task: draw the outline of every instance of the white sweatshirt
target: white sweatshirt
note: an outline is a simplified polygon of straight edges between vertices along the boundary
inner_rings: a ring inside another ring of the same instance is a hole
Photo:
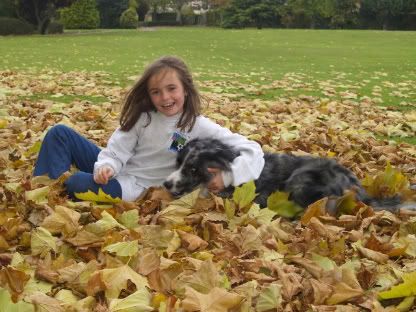
[[[111,136],[106,147],[99,153],[97,161],[94,166],[94,171],[106,164],[114,169],[114,176],[121,185],[123,200],[134,200],[148,187],[162,185],[163,181],[175,170],[175,166],[177,151],[177,146],[195,138],[215,138],[239,150],[241,154],[233,162],[231,166],[232,176],[232,185],[236,186],[258,178],[264,166],[263,152],[259,144],[246,138],[241,135],[233,133],[228,129],[224,128],[205,117],[199,115],[192,130],[188,132],[183,132],[176,128],[176,124],[180,116],[179,114],[169,118],[158,112],[151,112],[151,123],[146,126],[148,122],[147,114],[142,114],[138,121],[128,132],[122,131],[118,128]]]

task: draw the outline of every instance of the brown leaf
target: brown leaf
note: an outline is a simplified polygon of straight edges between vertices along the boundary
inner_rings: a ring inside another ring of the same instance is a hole
[[[357,248],[361,254],[365,257],[378,263],[383,264],[387,262],[389,258],[389,256],[385,254],[375,251],[372,250],[361,246],[357,246]]]
[[[30,276],[23,272],[15,269],[9,266],[10,267],[5,267],[1,268],[0,273],[0,286],[9,290],[13,302],[17,302],[19,295],[23,293],[24,287],[29,280]]]
[[[232,293],[226,291],[225,289],[216,287],[211,290],[208,294],[202,294],[187,286],[185,294],[185,298],[182,302],[182,308],[188,311],[215,312],[227,312],[231,309],[239,305],[243,299],[243,297],[239,295]]]
[[[321,222],[316,218],[312,217],[308,225],[311,228],[318,233],[318,235],[322,236],[326,238],[331,241],[337,240],[339,237],[339,235],[344,229],[340,227],[330,225],[326,225]]]
[[[99,246],[103,243],[103,238],[97,235],[87,231],[83,229],[83,230],[78,231],[76,235],[74,237],[65,239],[65,240],[73,245],[78,247],[82,246],[86,247],[87,246]]]
[[[202,250],[206,248],[208,245],[208,243],[199,237],[199,236],[185,232],[181,230],[176,230],[180,237],[182,241],[182,245],[187,249],[190,251]]]
[[[283,298],[287,301],[291,301],[293,297],[302,291],[303,287],[301,283],[302,282],[302,278],[299,274],[293,273],[285,273],[281,268],[277,267],[277,270],[279,278],[282,284],[282,292]]]
[[[45,261],[46,262],[40,262],[37,267],[35,272],[35,276],[37,279],[42,280],[55,284],[57,283],[59,276],[59,275],[56,271],[51,268],[51,264]]]
[[[326,303],[332,305],[338,304],[352,299],[360,296],[364,293],[362,289],[355,289],[342,282],[341,282],[339,283],[338,283],[334,286],[333,293],[330,298],[327,299]]]
[[[39,311],[54,312],[65,312],[65,309],[62,302],[54,298],[48,296],[40,292],[36,292],[29,296],[29,298],[31,301]]]
[[[311,279],[308,281],[310,281],[313,291],[313,304],[317,305],[321,305],[322,304],[331,296],[332,292],[332,288],[327,284],[323,282],[319,281],[315,279]]]
[[[138,256],[138,262],[136,270],[139,273],[143,275],[148,275],[152,272],[158,269],[160,265],[160,257],[154,249],[148,248],[144,248],[139,251]]]
[[[300,220],[302,225],[306,226],[311,220],[313,216],[314,217],[317,218],[324,215],[325,213],[326,207],[328,200],[329,199],[326,197],[319,200],[308,206],[301,218]]]

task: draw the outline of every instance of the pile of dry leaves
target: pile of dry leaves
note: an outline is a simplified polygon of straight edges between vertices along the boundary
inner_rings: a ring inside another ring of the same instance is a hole
[[[31,179],[31,173],[42,138],[47,128],[57,123],[64,123],[78,130],[100,145],[104,145],[117,124],[117,107],[125,90],[111,84],[106,73],[63,73],[57,72],[27,73],[7,71],[0,73],[0,261],[0,306],[6,311],[203,311],[207,312],[240,311],[411,311],[416,293],[416,215],[412,211],[378,212],[354,200],[352,193],[338,200],[338,214],[334,216],[325,213],[325,199],[314,204],[298,219],[288,219],[297,211],[282,193],[276,194],[269,202],[270,209],[260,209],[253,201],[255,195],[252,183],[239,187],[231,198],[225,200],[219,197],[199,198],[197,191],[175,200],[161,189],[152,188],[137,202],[116,202],[110,205],[68,201],[61,187],[66,175],[55,181],[42,177]],[[355,172],[373,195],[401,194],[410,200],[415,200],[408,184],[416,182],[416,148],[411,145],[378,141],[375,136],[397,129],[411,135],[415,128],[416,114],[411,112],[404,114],[377,107],[368,99],[339,101],[302,96],[266,101],[241,99],[225,93],[215,93],[216,83],[206,82],[205,96],[211,99],[205,113],[216,121],[261,143],[266,150],[306,153],[336,158]],[[59,98],[64,96],[83,97],[104,96],[109,100],[98,105],[86,100],[74,100],[67,104],[60,103]],[[278,80],[268,87],[280,86]]]

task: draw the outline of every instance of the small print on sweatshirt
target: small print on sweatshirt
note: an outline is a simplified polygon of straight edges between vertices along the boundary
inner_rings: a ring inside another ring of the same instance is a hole
[[[171,139],[172,139],[172,142],[169,148],[170,151],[178,152],[179,151],[185,146],[187,139],[186,135],[182,133],[178,132],[174,132]]]

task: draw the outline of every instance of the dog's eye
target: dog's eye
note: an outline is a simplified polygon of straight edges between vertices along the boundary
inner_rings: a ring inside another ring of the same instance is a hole
[[[197,169],[194,167],[193,167],[190,169],[191,173],[196,173]]]

